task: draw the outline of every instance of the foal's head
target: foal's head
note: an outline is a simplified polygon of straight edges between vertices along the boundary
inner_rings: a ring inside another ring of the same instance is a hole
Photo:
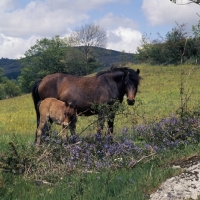
[[[65,105],[66,105],[64,112],[64,117],[63,124],[64,126],[68,126],[71,123],[75,123],[77,119],[77,109],[76,100],[71,101],[73,102],[67,103],[66,101]]]

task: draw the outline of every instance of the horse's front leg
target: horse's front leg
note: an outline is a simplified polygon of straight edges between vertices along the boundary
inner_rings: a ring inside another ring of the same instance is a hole
[[[102,113],[99,113],[98,116],[98,127],[97,131],[100,132],[103,130],[104,126],[105,118]]]
[[[108,119],[108,134],[113,134],[114,121],[115,115],[114,113],[110,115]]]
[[[76,135],[76,123],[72,122],[73,123],[70,123],[69,127],[71,135]]]
[[[69,124],[69,127],[71,135],[72,136],[76,135],[76,124],[78,117],[78,116],[76,113],[72,118]]]

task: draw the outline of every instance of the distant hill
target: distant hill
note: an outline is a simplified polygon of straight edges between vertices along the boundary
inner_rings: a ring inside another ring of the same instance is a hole
[[[133,53],[129,53],[121,52],[113,50],[112,50],[101,48],[94,47],[95,49],[96,55],[98,56],[98,60],[106,67],[110,66],[112,64],[116,64],[124,62],[129,63],[133,63],[134,61],[134,57]]]
[[[135,62],[134,61],[134,57],[132,53],[119,52],[119,51],[112,50],[101,48],[94,47],[95,51],[95,55],[97,55],[99,62],[103,64],[103,68],[105,68],[111,65],[112,64],[116,64],[124,62],[131,63]],[[4,69],[4,75],[10,79],[17,79],[17,78],[20,74],[20,70],[21,66],[20,64],[20,60],[4,58],[1,58],[0,61],[0,67]]]
[[[19,77],[20,71],[21,66],[19,61],[15,59],[1,58],[0,61],[0,67],[3,68],[4,71],[4,75],[10,79],[17,79],[18,75]]]

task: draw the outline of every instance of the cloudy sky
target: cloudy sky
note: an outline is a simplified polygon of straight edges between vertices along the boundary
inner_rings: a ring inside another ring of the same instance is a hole
[[[46,38],[51,38],[56,35],[63,37],[67,36],[78,27],[82,26],[89,23],[95,23],[107,31],[108,37],[107,49],[111,49],[121,51],[123,50],[127,52],[134,53],[141,42],[141,38],[144,33],[151,35],[152,39],[157,39],[157,33],[159,33],[163,36],[174,27],[176,26],[176,22],[180,24],[186,23],[189,31],[191,31],[192,25],[196,25],[200,19],[200,5],[195,4],[177,5],[170,2],[170,0],[0,0],[0,57],[13,59],[20,58],[29,48],[35,44],[37,39]],[[176,0],[180,3],[185,3],[189,0]]]

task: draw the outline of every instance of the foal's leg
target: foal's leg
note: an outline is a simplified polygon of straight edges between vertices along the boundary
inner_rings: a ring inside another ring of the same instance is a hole
[[[62,126],[62,132],[61,130],[62,136],[62,142],[66,142],[66,128],[63,124]]]
[[[44,129],[46,122],[44,121],[40,121],[39,125],[36,132],[36,144],[39,145],[40,145],[41,141],[41,135],[43,135]]]
[[[44,132],[43,132],[44,134],[42,135],[47,136],[49,136],[49,133],[53,122],[51,118],[46,119],[48,120],[44,127],[43,131],[44,130]]]

